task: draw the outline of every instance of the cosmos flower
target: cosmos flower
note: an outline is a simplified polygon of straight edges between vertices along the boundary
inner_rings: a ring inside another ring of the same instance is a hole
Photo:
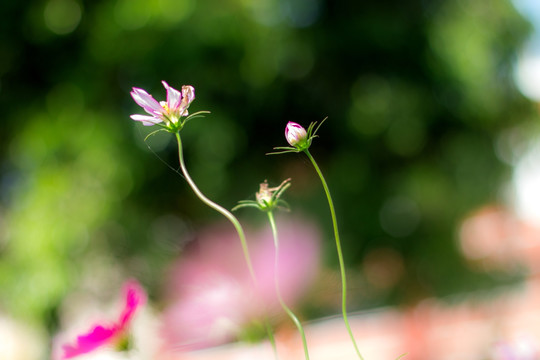
[[[133,88],[131,95],[136,103],[144,109],[150,115],[145,115],[135,114],[130,116],[133,120],[142,122],[146,126],[159,125],[170,131],[174,132],[181,129],[185,121],[182,121],[182,117],[188,117],[188,109],[191,103],[195,98],[195,91],[193,87],[189,85],[183,85],[181,91],[179,91],[171,87],[164,81],[161,81],[167,92],[167,100],[159,102],[144,90],[139,88]]]
[[[83,335],[78,336],[74,345],[69,344],[62,347],[63,352],[61,359],[69,359],[92,351],[104,345],[110,345],[119,350],[127,350],[129,343],[129,329],[131,321],[138,307],[143,305],[146,301],[146,293],[136,280],[129,280],[124,286],[125,302],[125,306],[118,319],[115,323],[108,325],[96,325]]]

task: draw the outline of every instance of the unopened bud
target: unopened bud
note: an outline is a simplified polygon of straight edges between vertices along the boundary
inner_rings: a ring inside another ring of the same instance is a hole
[[[308,136],[306,130],[300,125],[294,122],[288,122],[285,131],[285,136],[288,143],[292,146],[298,148],[304,148],[308,140]]]

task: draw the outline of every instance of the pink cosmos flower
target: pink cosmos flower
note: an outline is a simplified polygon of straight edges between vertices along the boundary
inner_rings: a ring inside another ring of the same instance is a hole
[[[294,122],[289,121],[286,127],[285,132],[285,136],[288,143],[292,146],[296,147],[302,144],[307,141],[308,135],[305,129],[300,125]]]
[[[146,301],[146,293],[136,280],[129,280],[124,286],[125,302],[125,306],[116,323],[107,326],[99,325],[95,325],[91,330],[84,334],[77,337],[75,345],[64,345],[62,348],[63,352],[61,359],[69,359],[92,351],[99,347],[106,345],[125,345],[127,338],[130,323],[138,307],[143,305]]]
[[[197,236],[198,240],[185,249],[184,256],[173,267],[168,278],[165,297],[167,304],[163,313],[163,335],[167,348],[181,351],[197,349],[219,345],[235,339],[249,324],[256,323],[265,316],[283,314],[282,310],[275,292],[274,245],[271,229],[267,227],[259,231],[247,230],[246,234],[251,241],[249,247],[257,280],[256,288],[246,266],[236,232],[226,225],[209,228]],[[282,298],[290,306],[297,304],[315,278],[320,264],[320,233],[314,224],[295,218],[279,218],[277,220],[279,228],[280,244],[278,276]]]
[[[137,104],[143,108],[149,115],[143,115],[135,114],[130,116],[133,120],[142,122],[146,126],[156,125],[164,122],[166,127],[174,128],[178,126],[180,118],[188,115],[188,108],[195,97],[195,91],[193,87],[189,85],[182,86],[181,92],[171,87],[165,81],[161,81],[167,92],[167,100],[159,102],[144,90],[139,88],[133,88],[131,95]]]

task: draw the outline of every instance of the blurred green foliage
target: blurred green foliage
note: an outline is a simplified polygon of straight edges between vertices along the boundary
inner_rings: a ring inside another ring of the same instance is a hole
[[[194,85],[197,97],[190,110],[209,110],[213,114],[190,123],[183,131],[187,165],[203,192],[228,208],[253,195],[264,178],[275,184],[290,176],[293,184],[287,195],[292,208],[317,220],[327,233],[327,263],[336,264],[327,206],[317,177],[301,155],[264,156],[275,146],[286,146],[283,132],[287,120],[307,124],[328,117],[311,149],[327,176],[335,198],[348,265],[358,269],[365,255],[375,248],[391,248],[403,257],[407,273],[390,293],[366,300],[359,294],[352,299],[351,308],[412,301],[424,296],[441,295],[472,289],[488,279],[465,268],[455,244],[457,224],[473,208],[497,200],[500,187],[508,178],[510,167],[498,158],[493,145],[501,131],[523,124],[534,116],[534,107],[517,92],[511,77],[514,57],[530,28],[507,0],[396,0],[374,1],[291,0],[31,0],[24,3],[8,0],[0,3],[0,101],[3,117],[0,135],[1,202],[0,265],[0,309],[54,326],[55,310],[68,292],[96,274],[95,256],[120,264],[124,274],[141,278],[150,288],[159,286],[163,268],[180,252],[192,229],[221,218],[194,197],[182,179],[162,162],[176,168],[175,144],[171,135],[159,134],[143,141],[149,130],[130,120],[129,114],[141,112],[128,94],[132,86],[142,87],[159,99],[165,96],[160,80],[178,88],[184,84]]]

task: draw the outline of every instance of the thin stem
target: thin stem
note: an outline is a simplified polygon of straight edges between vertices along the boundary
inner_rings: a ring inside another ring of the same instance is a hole
[[[309,360],[309,356],[306,338],[303,327],[298,319],[289,307],[285,303],[281,295],[279,283],[279,243],[277,229],[274,217],[272,211],[267,211],[269,221],[272,231],[274,242],[275,253],[274,268],[274,277],[276,293],[278,299],[281,306],[295,324],[299,331],[301,336],[306,360]]]
[[[279,358],[277,351],[277,348],[274,335],[271,327],[269,322],[267,318],[265,318],[264,324],[266,329],[267,335],[270,343],[273,350],[274,356],[275,359],[278,360]]]
[[[250,257],[245,235],[242,226],[236,217],[229,211],[207,198],[199,189],[190,176],[185,165],[184,160],[181,138],[179,132],[175,133],[178,145],[178,152],[180,168],[186,180],[194,192],[201,201],[207,205],[220,213],[228,219],[232,223],[236,230],[240,239],[245,260],[253,282],[255,287],[257,287],[257,281]],[[277,360],[277,349],[275,343],[274,337],[267,319],[265,319],[265,324],[268,336],[276,358]]]
[[[234,215],[227,210],[209,199],[200,191],[195,183],[191,178],[187,170],[184,162],[181,138],[179,132],[176,132],[176,137],[178,145],[178,151],[180,167],[183,174],[186,180],[199,199],[207,205],[220,213],[228,219],[234,226],[237,232],[241,242],[244,255],[249,271],[254,283],[256,283],[256,279],[248,249],[244,232],[242,226]]]
[[[316,171],[319,176],[326,194],[331,214],[338,257],[342,282],[342,312],[344,321],[348,332],[357,354],[360,359],[364,360],[360,352],[353,334],[349,324],[347,313],[347,288],[345,266],[341,246],[338,228],[334,206],[328,186],[322,173],[314,158],[306,148],[305,153],[312,163]]]

